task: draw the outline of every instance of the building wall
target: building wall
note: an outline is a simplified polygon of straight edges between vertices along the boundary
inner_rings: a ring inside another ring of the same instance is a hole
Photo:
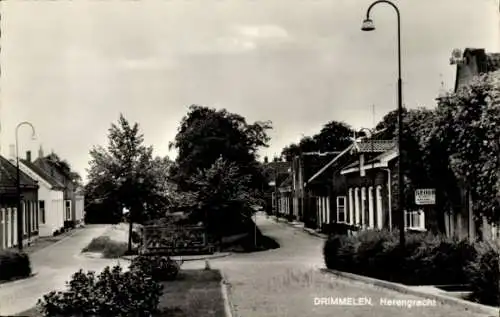
[[[81,224],[84,220],[84,196],[82,195],[75,195],[75,214],[76,218],[75,219],[77,223],[77,224]]]
[[[8,195],[2,194],[2,197],[0,207],[0,249],[10,248],[16,246],[18,241],[17,232],[17,221],[18,217],[17,206],[17,197],[14,195]],[[23,219],[23,243],[25,244],[29,241],[35,240],[38,236],[39,225],[38,220],[38,189],[23,189],[21,193],[22,197]]]

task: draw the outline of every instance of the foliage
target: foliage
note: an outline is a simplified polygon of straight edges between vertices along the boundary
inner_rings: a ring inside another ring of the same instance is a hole
[[[53,291],[45,295],[39,300],[38,305],[44,316],[130,316],[147,316],[156,311],[162,291],[162,286],[145,274],[137,270],[123,272],[119,265],[112,268],[108,266],[97,276],[92,272],[85,273],[81,270],[75,273],[67,284],[67,290],[57,292]]]
[[[293,157],[298,155],[302,152],[318,152],[341,151],[351,144],[351,138],[354,132],[350,126],[343,122],[334,121],[330,121],[321,128],[320,132],[311,137],[303,137],[298,144],[292,144],[286,147],[282,151],[282,157],[284,157],[286,161],[291,161]]]
[[[461,183],[470,189],[474,203],[475,212],[486,216],[491,220],[498,220],[500,208],[500,98],[500,71],[475,77],[470,84],[440,103],[436,112],[436,128],[434,132],[448,151],[451,169]]]
[[[56,153],[52,152],[52,153],[44,157],[61,171],[69,177],[73,183],[74,185],[78,187],[82,185],[82,179],[80,175],[76,172],[72,170],[71,166],[67,161],[60,158]]]
[[[31,275],[31,266],[29,256],[25,253],[12,250],[2,250],[0,253],[0,280],[9,280],[14,278],[27,277]]]
[[[237,164],[220,158],[209,168],[204,170],[200,170],[191,178],[190,182],[195,190],[192,192],[194,205],[191,214],[192,218],[195,222],[202,221],[207,224],[207,229],[212,233],[223,233],[228,224],[234,224],[242,218],[249,218],[254,212],[251,206],[263,204],[257,191],[251,187],[251,175],[242,175]]]
[[[270,139],[266,132],[271,128],[271,122],[256,122],[252,124],[247,123],[245,118],[237,114],[229,113],[226,109],[218,110],[202,106],[192,105],[188,113],[182,120],[177,135],[169,147],[177,149],[178,155],[175,164],[172,168],[172,178],[179,186],[181,190],[191,190],[191,179],[200,170],[209,169],[221,156],[227,161],[237,164],[241,175],[251,175],[251,188],[260,190],[265,182],[260,165],[257,161],[257,150],[262,147],[267,147]]]
[[[112,212],[114,216],[109,218],[121,216],[121,209],[124,207],[132,211],[132,222],[139,222],[160,216],[165,211],[168,204],[168,170],[170,162],[168,158],[153,158],[152,153],[153,149],[144,145],[144,137],[140,134],[138,124],[131,125],[121,114],[118,124],[113,124],[109,130],[108,139],[109,143],[107,148],[96,146],[90,151],[91,159],[88,174],[89,181],[86,187],[87,200],[102,206],[108,205],[111,209],[97,210],[101,213]]]
[[[180,265],[169,257],[155,256],[138,256],[132,260],[130,267],[131,270],[138,270],[143,272],[154,279],[158,281],[167,281],[174,280],[177,276],[180,270]]]
[[[500,92],[499,83],[500,71],[475,77],[467,86],[440,101],[437,108],[432,110],[422,109],[404,110],[403,150],[402,154],[405,179],[405,197],[407,206],[413,206],[413,189],[430,186],[436,188],[436,210],[442,211],[451,210],[460,204],[460,188],[471,190],[476,215],[486,215],[490,221],[499,218],[500,202]],[[393,138],[397,135],[397,110],[385,115],[383,120],[377,125],[377,129],[386,128],[387,130],[380,137]],[[442,222],[438,224],[443,229],[442,217],[437,218]],[[394,193],[397,201],[397,189]]]
[[[467,265],[466,269],[472,289],[472,293],[470,299],[474,301],[489,305],[496,306],[500,305],[500,298],[499,283],[500,279],[499,264],[499,258],[498,249],[484,242],[476,244],[477,259]]]
[[[127,248],[127,243],[123,242],[114,241],[108,236],[101,236],[91,240],[91,241],[81,252],[98,252],[102,253],[104,258],[118,258],[126,254]]]
[[[468,281],[466,272],[464,268],[464,264],[475,260],[476,253],[472,245],[467,240],[459,241],[431,234],[408,234],[404,250],[399,247],[398,231],[389,232],[385,231],[362,231],[356,236],[336,235],[332,236],[326,241],[323,251],[325,262],[328,268],[341,270],[357,274],[363,274],[369,276],[407,284],[428,285],[466,284]]]

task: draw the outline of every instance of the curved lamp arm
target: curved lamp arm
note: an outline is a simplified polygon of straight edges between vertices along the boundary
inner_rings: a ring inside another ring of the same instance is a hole
[[[27,121],[22,121],[24,122],[20,122],[16,127],[15,133],[16,141],[16,155],[17,159],[19,157],[18,152],[18,131],[21,126],[26,125],[31,127],[32,131],[32,139],[34,140],[36,137],[34,125]]]

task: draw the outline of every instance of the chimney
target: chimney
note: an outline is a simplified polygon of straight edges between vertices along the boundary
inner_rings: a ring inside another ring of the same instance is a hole
[[[26,154],[26,160],[27,162],[31,162],[31,151],[27,151]]]
[[[15,161],[16,159],[16,155],[15,146],[14,144],[10,144],[9,147],[9,160],[11,161]]]
[[[40,145],[39,151],[38,152],[38,156],[39,158],[43,158],[44,156],[44,154],[42,146]]]

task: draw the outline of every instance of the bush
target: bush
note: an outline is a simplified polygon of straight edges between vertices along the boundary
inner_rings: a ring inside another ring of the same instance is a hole
[[[125,255],[128,249],[128,244],[125,242],[119,242],[112,240],[107,236],[101,236],[93,239],[81,252],[98,252],[102,253],[104,258],[117,258],[121,256]]]
[[[488,305],[497,306],[500,304],[499,284],[500,275],[499,268],[499,256],[497,248],[495,248],[484,242],[475,244],[475,249],[477,256],[474,261],[470,261],[466,267],[467,276],[469,280],[472,293],[470,299],[477,302]]]
[[[326,266],[330,268],[406,284],[433,285],[458,284],[467,284],[468,279],[463,265],[469,261],[473,261],[476,254],[472,244],[466,241],[460,241],[430,234],[407,234],[405,248],[400,248],[398,231],[362,231],[357,236],[335,235],[330,237],[326,242],[323,249],[323,253]]]
[[[111,269],[108,265],[98,277],[92,272],[85,273],[81,270],[75,273],[67,284],[67,290],[62,292],[53,291],[45,295],[39,300],[37,305],[44,316],[149,316],[157,310],[163,287],[151,278],[140,271],[122,272],[121,266],[116,266]]]
[[[10,250],[4,250],[0,252],[0,280],[8,280],[16,278],[27,277],[31,275],[31,266],[29,257],[26,253]]]
[[[165,281],[174,280],[177,276],[179,272],[180,268],[179,264],[171,259],[170,257],[152,256],[138,256],[131,261],[130,270],[136,271],[140,271],[158,281]]]

